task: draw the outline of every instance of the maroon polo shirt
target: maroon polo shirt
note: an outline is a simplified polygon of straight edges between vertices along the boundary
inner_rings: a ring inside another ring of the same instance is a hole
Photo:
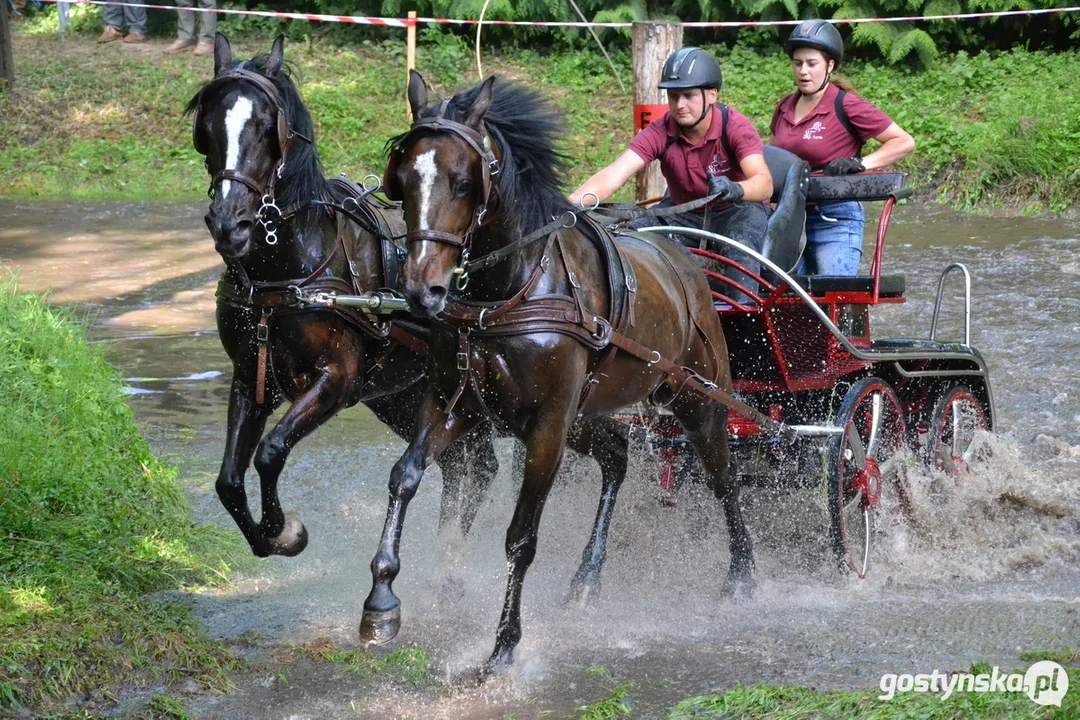
[[[770,126],[773,138],[772,144],[792,152],[809,163],[814,170],[820,169],[833,159],[844,157],[855,157],[859,151],[861,143],[854,138],[836,115],[835,102],[839,87],[830,83],[816,107],[796,124],[794,120],[795,108],[801,93],[796,92],[783,98],[776,107]],[[892,124],[891,118],[868,101],[849,92],[844,96],[843,106],[852,124],[863,142],[878,136]]]
[[[739,164],[746,157],[755,154],[763,154],[763,144],[757,131],[745,116],[729,107],[728,116],[727,141],[735,157],[735,163],[729,158],[721,141],[722,124],[720,109],[714,105],[710,127],[704,139],[697,145],[693,145],[678,132],[678,126],[668,111],[660,121],[652,123],[635,136],[628,147],[647,164],[658,158],[666,145],[669,137],[678,137],[667,149],[661,162],[661,171],[668,184],[672,203],[680,204],[708,196],[708,175],[727,176],[734,182],[747,179]]]

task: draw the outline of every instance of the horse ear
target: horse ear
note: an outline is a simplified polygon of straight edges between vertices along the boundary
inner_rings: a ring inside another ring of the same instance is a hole
[[[231,47],[227,38],[223,33],[217,32],[215,36],[214,55],[214,75],[217,76],[225,68],[233,63]]]
[[[282,67],[284,60],[283,48],[284,42],[284,34],[279,34],[274,41],[271,48],[264,73],[269,79],[274,79]]]
[[[489,76],[483,83],[477,97],[467,110],[465,120],[466,125],[475,129],[479,129],[480,123],[489,108],[492,99],[495,76]]]
[[[407,93],[409,103],[413,113],[414,120],[418,120],[422,111],[426,108],[428,100],[428,92],[426,83],[420,73],[414,69],[410,69]]]

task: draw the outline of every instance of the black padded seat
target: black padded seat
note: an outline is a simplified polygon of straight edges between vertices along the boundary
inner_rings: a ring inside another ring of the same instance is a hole
[[[806,212],[806,197],[809,173],[809,165],[789,151],[770,145],[764,145],[764,157],[773,180],[773,191],[772,202],[774,210],[768,220],[766,237],[762,254],[788,273],[794,269],[802,252],[802,241]]]
[[[867,172],[852,175],[836,176],[828,176],[814,175],[810,176],[806,198],[808,202],[825,203],[852,201],[883,201],[892,196],[902,199],[910,196],[911,191],[904,187],[905,177],[902,173]]]
[[[812,276],[800,275],[792,277],[800,286],[812,295],[819,296],[829,292],[873,292],[873,276]],[[905,277],[901,275],[884,275],[880,277],[879,296],[899,296],[904,294],[906,288]]]

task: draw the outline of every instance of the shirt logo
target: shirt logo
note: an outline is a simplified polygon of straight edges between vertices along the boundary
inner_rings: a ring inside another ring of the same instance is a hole
[[[708,172],[710,176],[718,177],[727,173],[729,169],[729,164],[725,158],[722,162],[718,153],[714,153],[711,161],[708,167]]]
[[[813,125],[806,130],[803,136],[803,140],[819,140],[823,139],[822,134],[825,131],[826,127],[822,122],[816,121]]]

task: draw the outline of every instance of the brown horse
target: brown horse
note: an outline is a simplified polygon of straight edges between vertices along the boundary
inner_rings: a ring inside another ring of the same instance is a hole
[[[573,214],[562,194],[564,159],[554,145],[563,127],[552,107],[532,91],[491,78],[430,108],[424,79],[413,72],[408,91],[415,118],[411,131],[392,141],[385,183],[388,196],[402,199],[409,235],[403,286],[414,313],[433,319],[430,385],[421,405],[415,437],[392,471],[390,503],[382,541],[372,563],[374,585],[365,603],[362,640],[379,643],[395,635],[400,621],[400,602],[390,587],[399,567],[398,542],[405,510],[427,468],[446,447],[490,416],[525,441],[525,477],[505,541],[510,573],[495,648],[480,676],[509,667],[521,636],[520,603],[524,576],[535,555],[541,513],[576,417],[602,416],[647,399],[666,404],[681,424],[708,473],[726,515],[730,533],[731,562],[725,590],[744,595],[753,589],[752,544],[740,512],[737,485],[730,467],[725,407],[686,387],[731,389],[724,336],[703,275],[685,252],[666,239],[641,236],[619,238],[617,244],[582,217],[570,228]]]
[[[190,102],[186,111],[194,115],[193,140],[211,176],[211,204],[205,220],[227,267],[219,283],[217,321],[221,341],[233,364],[224,457],[216,485],[217,494],[257,556],[299,554],[308,542],[307,532],[294,513],[282,513],[276,486],[292,447],[343,409],[362,402],[399,435],[408,439],[425,386],[426,361],[421,353],[427,341],[427,329],[412,323],[383,324],[356,313],[298,306],[295,293],[300,287],[348,293],[377,290],[395,283],[396,251],[386,238],[401,214],[323,176],[313,141],[312,120],[283,64],[283,39],[279,36],[268,55],[234,63],[228,40],[219,32],[215,47],[215,75]],[[455,519],[465,535],[498,468],[489,425],[466,439],[473,468],[467,467],[461,442],[442,458],[445,484],[439,525]],[[245,471],[252,458],[261,480],[262,514],[259,523],[251,517],[245,489]],[[291,405],[270,432],[262,436],[267,421],[276,408],[287,401]],[[334,204],[347,206],[356,220],[332,209]],[[461,485],[469,479],[472,485],[460,504]]]
[[[283,41],[279,36],[268,55],[234,64],[227,39],[218,33],[215,50],[215,75],[189,103],[188,112],[194,115],[194,144],[206,158],[213,199],[206,220],[227,268],[220,283],[217,319],[221,340],[234,365],[224,457],[217,482],[218,494],[257,556],[299,554],[307,544],[307,533],[295,515],[281,512],[276,483],[293,446],[344,408],[362,402],[404,439],[411,437],[421,398],[425,395],[427,324],[395,318],[389,326],[343,310],[318,309],[297,304],[300,291],[323,290],[351,294],[396,286],[397,250],[387,237],[404,228],[400,209],[391,208],[337,179],[325,181],[314,146],[311,117],[283,66]],[[453,532],[447,545],[445,590],[460,590],[454,560],[498,469],[489,422],[459,443],[454,443],[439,460],[445,477],[438,525]],[[613,502],[614,490],[625,476],[627,434],[623,428],[604,420],[581,427],[575,447],[592,455],[602,466],[604,493]],[[598,589],[604,554],[603,540],[592,540],[571,586],[571,598],[583,601]],[[253,456],[262,484],[262,519],[256,524],[248,507],[243,475]],[[292,404],[274,428],[263,438],[264,426],[273,410],[288,400]],[[606,532],[606,516],[598,514],[594,538]]]

